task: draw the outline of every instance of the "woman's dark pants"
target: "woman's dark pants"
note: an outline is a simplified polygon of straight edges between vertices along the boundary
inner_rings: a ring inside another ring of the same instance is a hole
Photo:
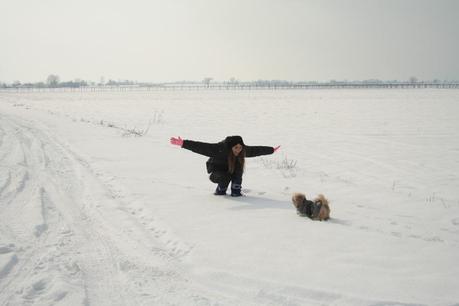
[[[237,170],[232,174],[225,171],[215,171],[210,174],[209,179],[213,182],[218,184],[215,194],[222,195],[226,194],[226,191],[230,182],[231,182],[231,196],[240,196],[241,194],[242,175],[242,171]]]

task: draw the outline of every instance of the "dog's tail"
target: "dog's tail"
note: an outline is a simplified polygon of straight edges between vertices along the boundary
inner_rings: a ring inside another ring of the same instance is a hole
[[[330,212],[329,201],[325,197],[323,194],[319,194],[315,199],[314,202],[322,204],[322,207],[319,214],[318,219],[321,220],[328,220],[330,217]]]
[[[323,194],[319,194],[315,199],[314,202],[319,202],[324,205],[327,206],[329,205],[329,202],[328,201]]]

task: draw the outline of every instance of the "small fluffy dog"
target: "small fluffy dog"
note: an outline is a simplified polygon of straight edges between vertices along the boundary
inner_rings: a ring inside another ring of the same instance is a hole
[[[292,197],[292,201],[297,210],[297,213],[302,216],[306,216],[313,220],[320,220],[318,221],[327,220],[330,218],[330,212],[329,203],[327,199],[320,193],[313,201],[307,200],[305,195],[301,193],[294,193]]]

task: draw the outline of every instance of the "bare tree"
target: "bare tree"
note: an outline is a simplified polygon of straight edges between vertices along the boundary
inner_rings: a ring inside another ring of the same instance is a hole
[[[207,86],[205,87],[209,87],[210,83],[213,79],[214,78],[209,77],[205,77],[207,78],[204,78],[202,82]]]
[[[47,83],[49,87],[57,87],[57,84],[58,86],[60,80],[59,76],[52,74],[50,74],[47,78]]]

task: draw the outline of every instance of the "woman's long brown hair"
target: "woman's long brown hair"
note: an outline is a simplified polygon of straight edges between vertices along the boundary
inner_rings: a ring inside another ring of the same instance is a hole
[[[228,169],[229,173],[233,174],[235,170],[236,166],[236,161],[239,161],[239,163],[241,166],[242,171],[244,171],[245,159],[245,149],[244,146],[238,156],[235,156],[232,151],[232,150],[229,151],[228,158]]]

